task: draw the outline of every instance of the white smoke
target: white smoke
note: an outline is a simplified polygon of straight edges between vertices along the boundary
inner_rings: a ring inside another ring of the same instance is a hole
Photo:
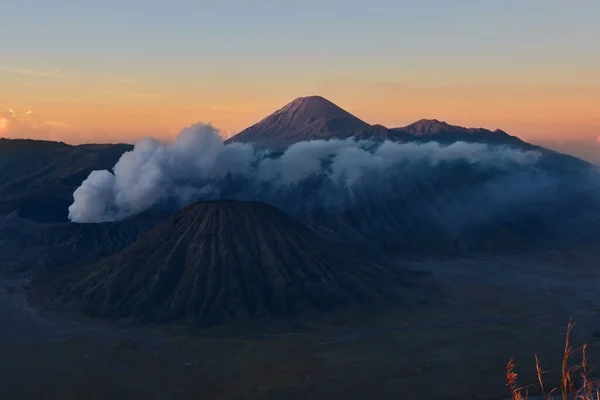
[[[484,164],[496,167],[533,164],[540,156],[539,152],[521,150],[500,146],[459,142],[446,146],[433,142],[422,144],[408,143],[356,141],[352,139],[324,141],[320,140],[297,143],[291,146],[281,154],[256,149],[250,144],[225,144],[217,129],[208,124],[196,124],[183,130],[173,143],[165,143],[149,138],[140,141],[133,150],[124,154],[112,171],[93,171],[74,193],[74,202],[69,209],[69,217],[73,222],[87,223],[119,220],[134,215],[166,201],[176,201],[183,205],[206,197],[217,198],[221,195],[221,184],[226,178],[235,177],[243,179],[249,187],[248,192],[253,193],[266,187],[279,189],[295,185],[315,176],[324,177],[334,184],[349,188],[375,177],[384,177],[394,167],[418,163],[433,166],[449,161],[460,160],[474,164]]]

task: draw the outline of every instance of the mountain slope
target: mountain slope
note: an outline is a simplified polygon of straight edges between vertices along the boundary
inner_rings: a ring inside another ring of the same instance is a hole
[[[81,260],[89,260],[110,254],[127,246],[156,224],[162,215],[144,215],[114,224],[85,225],[70,223],[67,218],[68,208],[73,201],[73,192],[88,176],[91,171],[101,169],[112,169],[123,153],[132,149],[131,145],[113,144],[71,146],[60,142],[0,139],[0,271],[7,272],[52,268]]]
[[[509,135],[505,132],[500,130],[491,131],[483,128],[468,128],[452,125],[435,119],[431,120],[423,119],[404,127],[390,129],[390,131],[397,135],[405,134],[409,140],[422,141],[436,141],[444,143],[450,143],[459,141],[472,142],[480,142],[490,144],[501,144],[524,145],[525,143],[517,137]]]
[[[41,223],[21,216],[18,211],[0,218],[0,273],[50,269],[83,260],[92,260],[109,255],[126,247],[158,223],[163,215],[140,215],[130,219],[114,223],[90,224],[79,224],[67,222],[61,223]]]
[[[389,129],[381,125],[371,125],[354,116],[323,97],[317,96],[299,97],[256,124],[241,132],[228,140],[228,142],[236,142],[253,143],[258,147],[280,149],[302,141],[323,139],[322,140],[353,138],[368,140],[388,140],[405,142],[414,141],[420,142],[429,141],[438,141],[444,143],[460,141],[522,146],[527,144],[518,138],[500,130],[491,131],[483,128],[467,128],[451,125],[441,121],[424,119],[404,127]]]
[[[558,173],[549,169],[525,169],[521,171],[504,171],[480,170],[472,166],[448,163],[438,168],[424,169],[407,177],[395,176],[383,190],[380,185],[370,182],[353,188],[354,203],[350,207],[334,212],[324,209],[299,210],[298,215],[309,226],[335,240],[347,243],[365,244],[407,257],[412,254],[427,256],[439,254],[465,254],[469,253],[544,250],[600,244],[600,192],[596,179],[584,171]],[[283,200],[280,204],[292,204]]]
[[[319,96],[299,97],[266,118],[229,139],[229,142],[238,142],[253,143],[259,147],[282,148],[301,141],[316,140],[342,139],[353,137],[368,139],[376,138],[381,139],[387,138],[390,134],[386,127],[379,125],[372,126],[361,120],[329,101]]]
[[[358,256],[322,238],[285,213],[271,206],[252,202],[216,201],[194,204],[183,209],[123,251],[96,263],[71,267],[70,272],[56,271],[41,281],[40,286],[53,287],[59,302],[93,315],[109,317],[138,317],[156,321],[185,320],[212,323],[265,316],[286,317],[309,311],[326,311],[350,304],[367,304],[396,296],[403,283],[400,273]]]
[[[20,208],[20,215],[44,222],[67,222],[68,207],[72,202],[73,192],[93,170],[112,169],[123,153],[132,149],[130,145],[119,144],[111,145],[89,145],[71,146],[64,143],[41,141],[0,139],[0,215],[6,215]]]
[[[428,142],[438,142],[445,145],[457,142],[478,143],[496,146],[508,146],[528,150],[540,151],[548,156],[544,162],[548,164],[557,164],[559,168],[565,167],[580,168],[587,163],[574,157],[558,153],[526,142],[499,129],[493,131],[483,128],[467,128],[453,125],[434,119],[423,119],[404,127],[389,129],[382,125],[370,125],[349,113],[323,97],[316,96],[298,98],[256,124],[227,140],[226,143],[244,142],[251,143],[260,148],[283,149],[293,144],[309,140],[354,139],[361,140],[427,143]]]

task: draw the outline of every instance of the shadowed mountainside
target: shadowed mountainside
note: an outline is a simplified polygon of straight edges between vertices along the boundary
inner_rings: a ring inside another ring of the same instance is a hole
[[[67,221],[68,208],[72,202],[75,189],[95,170],[112,169],[123,153],[134,148],[130,145],[121,144],[109,145],[89,145],[71,146],[64,143],[28,140],[12,140],[0,138],[0,215],[7,215],[19,208],[21,216],[44,222],[62,222]]]
[[[164,216],[160,214],[138,216],[130,220],[112,224],[71,224],[67,219],[68,207],[73,203],[73,192],[93,170],[112,169],[123,153],[134,148],[126,144],[73,146],[59,142],[0,139],[0,271],[11,272],[54,267],[82,260],[90,260],[113,253],[127,246],[156,224]]]
[[[93,260],[113,253],[122,249],[133,242],[150,229],[161,219],[161,215],[144,214],[131,219],[113,223],[91,224],[79,224],[67,222],[61,223],[42,223],[20,216],[18,212],[14,212],[5,217],[0,217],[0,272],[21,272],[27,270],[37,270],[51,268],[84,260]]]
[[[352,186],[350,198],[345,187],[334,187],[326,176],[315,176],[296,185],[277,190],[246,194],[245,189],[250,185],[243,181],[233,180],[224,182],[221,193],[230,198],[262,201],[277,206],[329,239],[344,243],[350,243],[402,255],[463,254],[474,252],[497,252],[533,249],[563,248],[579,244],[600,244],[600,192],[598,173],[583,164],[583,168],[558,167],[555,159],[551,158],[526,166],[486,166],[459,160],[443,162],[436,166],[423,162],[402,168],[388,168],[385,175],[379,174]]]
[[[456,172],[446,171],[436,176],[428,176],[417,182],[408,182],[404,187],[396,189],[394,194],[380,197],[373,195],[368,186],[354,191],[357,201],[353,207],[337,213],[319,210],[303,213],[302,220],[309,226],[334,240],[362,244],[406,257],[412,255],[430,256],[434,254],[456,255],[474,253],[561,249],[579,245],[600,245],[600,206],[597,193],[585,192],[565,180],[553,182],[549,180],[544,186],[529,193],[532,197],[519,198],[518,187],[507,184],[505,193],[501,193],[503,177],[492,178],[472,173],[464,173],[458,182],[450,182]],[[525,179],[534,179],[538,175],[542,181],[547,177],[533,173]]]
[[[53,289],[58,302],[94,316],[113,317],[135,317],[158,321],[183,320],[206,323],[218,323],[233,319],[244,319],[270,316],[286,317],[308,312],[321,312],[352,304],[369,304],[398,297],[405,282],[399,272],[357,255],[347,249],[327,241],[285,213],[269,205],[252,202],[216,201],[192,204],[175,214],[123,251],[96,263],[74,266],[49,273],[33,286]]]

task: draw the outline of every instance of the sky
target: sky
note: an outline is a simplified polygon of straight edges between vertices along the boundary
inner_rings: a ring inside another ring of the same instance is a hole
[[[169,139],[184,127],[197,122],[211,122],[227,136],[237,133],[297,97],[320,94],[368,122],[397,128],[423,118],[436,118],[454,124],[503,130],[531,141],[572,148],[582,145],[594,155],[600,128],[600,0],[504,0],[500,1],[464,0],[386,0],[220,1],[6,0],[0,11],[0,136],[41,138],[74,142],[132,142],[146,135]]]

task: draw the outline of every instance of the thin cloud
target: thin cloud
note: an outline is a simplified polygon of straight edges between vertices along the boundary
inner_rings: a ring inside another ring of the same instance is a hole
[[[146,93],[133,93],[132,96],[136,98],[157,98],[164,97],[164,95],[160,93],[156,93],[148,92]]]
[[[250,113],[254,112],[258,110],[267,109],[277,109],[281,106],[273,105],[251,105],[251,107],[228,106],[217,104],[209,104],[205,107],[212,111],[222,112],[245,113]]]
[[[537,140],[533,143],[541,146],[563,153],[569,154],[600,166],[600,136],[578,140]]]
[[[252,111],[248,108],[240,107],[234,107],[224,106],[216,104],[211,104],[207,105],[208,110],[217,111],[225,111],[230,112],[245,113],[250,112]]]
[[[33,138],[51,140],[56,140],[56,136],[53,130],[53,126],[45,121],[35,114],[29,111],[22,115],[17,113],[11,109],[6,110],[0,110],[0,137],[11,138]]]
[[[3,72],[24,75],[42,77],[58,79],[64,78],[65,76],[55,71],[45,71],[37,70],[22,68],[9,67],[5,66],[0,66],[0,71]]]
[[[29,109],[25,112],[14,109],[0,109],[0,138],[17,139],[29,138],[30,139],[60,141],[76,144],[85,143],[134,143],[140,135],[134,134],[124,134],[120,132],[107,129],[83,127],[74,125],[58,120],[45,118]]]

